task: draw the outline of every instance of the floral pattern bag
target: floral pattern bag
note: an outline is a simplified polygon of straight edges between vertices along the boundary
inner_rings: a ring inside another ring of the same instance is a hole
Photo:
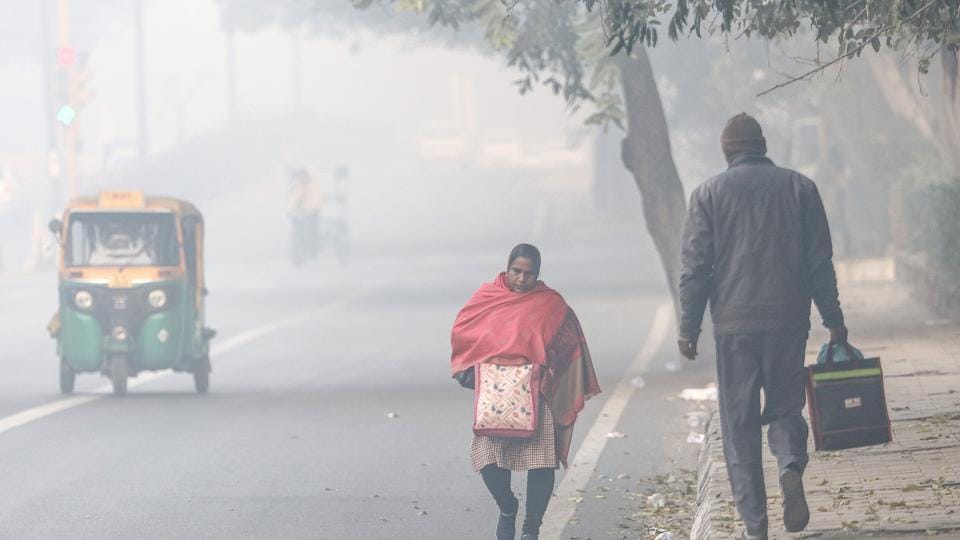
[[[540,393],[539,385],[540,377],[540,366],[529,364],[515,366],[485,363],[476,365],[475,405],[474,431],[475,435],[518,438],[528,438],[533,436],[537,429]]]

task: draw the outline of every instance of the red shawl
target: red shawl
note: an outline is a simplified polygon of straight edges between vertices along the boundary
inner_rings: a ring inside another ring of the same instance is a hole
[[[585,339],[578,320],[561,295],[541,282],[527,293],[517,293],[509,289],[504,272],[496,280],[481,286],[457,315],[451,338],[452,350],[451,369],[454,374],[492,359],[499,363],[519,364],[532,363],[545,366],[541,388],[555,419],[559,460],[566,466],[573,425],[586,400],[600,392]]]

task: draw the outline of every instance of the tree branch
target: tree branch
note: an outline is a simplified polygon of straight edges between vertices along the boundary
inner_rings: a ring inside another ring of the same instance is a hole
[[[883,35],[895,30],[924,13],[931,7],[938,3],[940,0],[932,0],[908,17],[899,21],[894,25],[881,27],[877,32],[862,40],[858,46],[830,61],[806,72],[774,86],[757,94],[756,97],[761,97],[797,82],[805,80],[816,74],[821,72],[842,61],[850,58],[858,54],[875,39]]]
[[[508,13],[512,11],[518,4],[521,0],[500,0],[501,4],[505,7]]]

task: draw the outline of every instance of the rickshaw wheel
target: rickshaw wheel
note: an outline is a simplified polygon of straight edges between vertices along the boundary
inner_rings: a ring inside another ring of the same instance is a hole
[[[210,366],[208,358],[204,358],[199,364],[193,373],[196,392],[199,394],[207,393],[209,386],[209,382]]]
[[[60,375],[59,379],[60,387],[61,394],[69,394],[73,393],[75,386],[76,373],[67,364],[62,357],[60,360]]]
[[[114,395],[123,395],[127,393],[128,369],[126,359],[123,355],[116,355],[111,358],[110,373],[110,377]]]

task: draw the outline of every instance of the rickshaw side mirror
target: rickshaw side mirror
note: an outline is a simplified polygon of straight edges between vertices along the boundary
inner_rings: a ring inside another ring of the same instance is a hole
[[[59,237],[61,233],[63,224],[59,219],[52,219],[48,225],[50,232]]]

